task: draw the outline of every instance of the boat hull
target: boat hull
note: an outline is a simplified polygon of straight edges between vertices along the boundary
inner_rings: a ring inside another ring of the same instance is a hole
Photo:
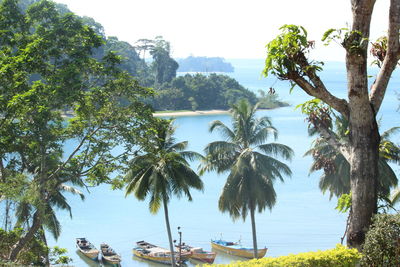
[[[192,253],[192,256],[191,254],[190,259],[207,263],[212,264],[214,262],[216,255],[216,253],[212,253],[212,252],[210,253]]]
[[[109,257],[105,256],[102,257],[104,261],[108,263],[113,265],[117,265],[118,266],[120,264],[121,260],[119,259],[113,259]]]
[[[221,251],[230,255],[247,258],[251,259],[254,258],[254,250],[252,249],[247,249],[233,248],[228,246],[224,246],[220,244],[214,243],[216,242],[211,242],[212,248]],[[263,248],[265,249],[258,249],[257,253],[257,257],[260,258],[264,257],[267,251],[267,248]]]
[[[171,265],[171,257],[168,255],[164,256],[166,257],[161,257],[150,255],[145,254],[137,250],[133,249],[133,253],[136,257],[147,260],[163,264]]]
[[[88,251],[90,252],[84,251],[78,248],[79,251],[85,256],[95,261],[99,260],[98,259],[99,251]]]

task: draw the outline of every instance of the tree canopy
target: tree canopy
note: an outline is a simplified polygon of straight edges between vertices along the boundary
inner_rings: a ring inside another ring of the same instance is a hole
[[[22,12],[16,0],[3,0],[0,6],[0,126],[0,190],[0,200],[6,198],[17,203],[20,208],[16,210],[16,216],[27,220],[25,232],[11,248],[8,256],[9,260],[17,260],[20,252],[43,226],[50,227],[58,237],[57,223],[49,224],[52,206],[70,210],[61,192],[67,191],[77,193],[74,188],[64,186],[65,181],[77,185],[111,182],[110,175],[113,171],[121,167],[129,156],[134,153],[146,132],[154,130],[151,125],[153,121],[151,109],[140,100],[152,94],[152,90],[141,87],[131,75],[120,68],[121,58],[112,53],[107,53],[101,60],[97,60],[92,54],[102,45],[104,40],[72,13],[60,14],[54,3],[45,0],[35,3]],[[112,154],[112,149],[124,142],[126,150],[118,155]],[[75,116],[69,118],[65,116],[66,111],[70,112]],[[12,186],[16,189],[13,193],[7,189]]]

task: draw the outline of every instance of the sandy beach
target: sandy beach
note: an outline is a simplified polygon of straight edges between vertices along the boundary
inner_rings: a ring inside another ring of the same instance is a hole
[[[185,111],[171,112],[167,112],[153,113],[153,116],[156,117],[169,117],[188,116],[195,116],[208,115],[212,115],[227,114],[230,112],[227,110],[208,110],[206,111]]]

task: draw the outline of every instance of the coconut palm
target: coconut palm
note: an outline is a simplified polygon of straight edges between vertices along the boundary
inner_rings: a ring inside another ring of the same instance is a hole
[[[162,204],[163,205],[166,225],[168,235],[170,250],[174,251],[173,246],[168,213],[168,203],[173,195],[180,197],[184,194],[190,202],[192,198],[190,191],[191,188],[202,190],[204,185],[196,172],[191,169],[187,160],[202,159],[201,155],[195,152],[185,151],[188,143],[187,141],[175,143],[173,122],[170,121],[165,124],[161,125],[154,136],[149,137],[149,144],[146,153],[134,157],[130,163],[130,169],[125,177],[128,182],[126,189],[126,195],[133,194],[140,200],[145,200],[148,196],[150,197],[149,208],[151,213],[157,213]],[[174,254],[171,252],[171,264],[175,266]]]
[[[318,170],[323,170],[319,184],[320,189],[324,193],[328,191],[331,199],[334,196],[340,197],[343,194],[350,194],[350,166],[342,154],[335,149],[323,138],[317,138],[314,142],[312,148],[304,154],[312,156],[314,160],[310,169],[310,173],[314,172]],[[391,188],[397,185],[397,178],[395,173],[388,162],[399,162],[400,156],[400,149],[394,143],[390,141],[391,136],[399,131],[400,127],[394,127],[381,134],[379,166],[378,189],[378,196],[383,199],[388,197]],[[340,142],[345,143],[349,142],[348,137],[348,121],[342,116],[337,116],[334,123],[332,132]],[[311,127],[308,133],[312,136],[318,134],[315,128]]]
[[[216,141],[209,144],[205,149],[206,155],[200,172],[216,170],[219,173],[229,171],[228,177],[219,200],[219,209],[223,212],[228,212],[234,220],[241,216],[245,221],[249,211],[251,220],[254,254],[254,258],[257,258],[257,243],[255,219],[255,211],[261,212],[267,208],[272,209],[276,202],[276,193],[274,189],[274,182],[278,179],[283,181],[283,175],[291,176],[291,169],[285,164],[274,157],[279,156],[286,160],[290,160],[293,155],[292,149],[282,144],[276,143],[265,143],[271,135],[276,139],[277,137],[277,130],[273,127],[269,118],[267,117],[256,118],[255,114],[257,109],[257,105],[253,106],[247,100],[240,100],[231,110],[233,128],[231,129],[220,121],[212,121],[210,128],[211,132],[215,130],[219,131],[225,139],[224,141]]]
[[[67,210],[72,218],[72,211],[67,199],[64,195],[64,193],[70,193],[74,195],[78,195],[84,201],[84,196],[82,192],[75,187],[84,187],[85,185],[81,177],[68,173],[61,172],[60,174],[46,184],[46,190],[40,190],[36,184],[37,180],[32,181],[32,186],[26,189],[25,196],[17,204],[15,215],[17,219],[16,227],[26,226],[27,232],[18,242],[11,247],[9,258],[15,260],[21,250],[30,239],[40,231],[43,240],[47,247],[47,243],[45,238],[43,228],[47,229],[53,236],[57,240],[61,232],[61,225],[56,215],[56,209]],[[46,260],[49,260],[47,256]]]

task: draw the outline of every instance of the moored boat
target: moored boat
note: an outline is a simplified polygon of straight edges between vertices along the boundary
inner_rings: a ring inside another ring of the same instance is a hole
[[[76,238],[76,244],[77,248],[81,253],[87,257],[88,257],[93,260],[98,260],[99,250],[95,248],[93,244],[92,244],[85,238]]]
[[[101,251],[103,260],[108,263],[114,265],[119,265],[121,261],[121,256],[116,253],[108,244],[104,243],[103,242],[100,246]]]
[[[170,250],[160,247],[157,246],[144,241],[140,241],[136,243],[137,247],[133,248],[133,254],[138,257],[143,259],[152,261],[164,264],[171,264],[171,254]],[[186,261],[189,257],[191,253],[181,253],[181,255],[179,258],[179,253],[175,252],[174,253],[175,261],[178,263],[182,263]]]
[[[204,251],[203,248],[199,247],[193,247],[186,244],[184,244],[180,246],[178,245],[176,246],[179,252],[179,248],[181,248],[181,252],[190,253],[189,259],[191,259],[207,263],[211,264],[214,262],[216,255],[216,253],[214,252]]]
[[[242,246],[240,243],[234,242],[230,242],[222,240],[211,240],[212,249],[213,248],[222,251],[228,254],[240,257],[250,258],[254,258],[254,249],[252,248]],[[264,257],[267,251],[267,247],[262,249],[257,249],[257,254],[258,258],[260,258]]]

